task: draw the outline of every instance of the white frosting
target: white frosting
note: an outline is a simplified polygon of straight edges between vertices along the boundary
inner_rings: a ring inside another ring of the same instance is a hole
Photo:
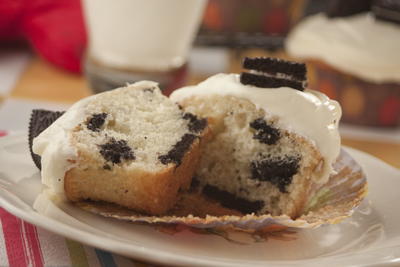
[[[400,55],[399,51],[400,43],[400,26],[392,23],[376,20],[369,12],[344,18],[337,18],[329,19],[323,14],[318,14],[305,19],[295,27],[289,35],[286,41],[286,48],[289,54],[298,58],[312,58],[322,60],[338,69],[368,81],[377,83],[388,82],[400,82]]]
[[[107,66],[122,68],[129,68],[142,70],[161,71],[179,67],[185,62],[191,43],[201,19],[206,1],[202,0],[170,0],[166,1],[152,0],[83,0],[83,5],[89,38],[88,51],[90,57]]]
[[[310,90],[301,91],[286,87],[272,89],[255,87],[241,84],[239,80],[239,75],[235,74],[218,74],[209,78],[196,86],[191,86],[182,88],[173,92],[170,98],[177,102],[192,96],[202,96],[217,95],[224,96],[228,95],[247,99],[255,104],[257,108],[262,108],[269,114],[279,116],[278,126],[301,135],[312,141],[320,151],[324,159],[323,174],[320,181],[326,181],[328,177],[333,171],[332,166],[340,152],[340,138],[338,130],[338,125],[341,115],[341,108],[337,102],[329,99],[326,95],[316,91]]]
[[[71,130],[84,121],[92,113],[85,108],[90,102],[95,101],[100,94],[96,94],[82,99],[74,104],[59,118],[38,136],[33,141],[32,151],[41,156],[41,171],[42,183],[50,188],[55,193],[64,193],[64,177],[66,172],[74,166],[74,160],[77,159],[77,152],[71,144],[70,135]],[[157,86],[157,83],[149,81],[142,81],[127,86],[130,87],[150,87]],[[122,87],[122,88],[102,93],[105,94],[115,92],[115,90],[125,89],[127,87]]]
[[[42,183],[48,186],[56,193],[64,193],[64,178],[65,172],[69,170],[73,165],[72,161],[77,158],[77,152],[70,144],[70,137],[69,132],[85,119],[85,103],[89,102],[90,97],[81,100],[76,103],[65,113],[59,118],[49,127],[33,140],[33,152],[41,156],[41,171]]]

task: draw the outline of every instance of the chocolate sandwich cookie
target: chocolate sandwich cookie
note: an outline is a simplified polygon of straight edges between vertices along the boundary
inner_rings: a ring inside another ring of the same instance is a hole
[[[240,76],[240,82],[245,85],[251,85],[263,88],[271,88],[288,87],[302,91],[306,88],[306,73],[307,73],[305,64],[301,63],[282,60],[281,59],[262,57],[256,58],[244,58],[243,67],[251,72],[243,72]]]
[[[273,75],[281,74],[285,74],[292,77],[297,80],[302,80],[300,81],[306,80],[306,76],[307,72],[305,64],[297,62],[289,61],[284,60],[276,58],[260,57],[254,58],[245,58],[243,62],[243,68],[250,70],[255,70],[260,72],[267,73]]]
[[[371,8],[372,0],[333,0],[332,2],[331,0],[327,11],[326,14],[329,18],[341,17],[345,17],[369,11]]]
[[[266,76],[249,73],[243,72],[242,74],[241,72],[240,80],[242,84],[247,85],[252,85],[257,87],[266,88],[271,88],[288,87],[302,91],[304,90],[304,86],[303,86],[302,82],[294,81],[287,79],[270,77]]]
[[[56,111],[52,111],[40,109],[34,109],[31,114],[29,126],[29,133],[28,137],[30,153],[33,160],[36,166],[41,170],[41,157],[33,152],[32,147],[33,143],[33,139],[39,135],[43,131],[46,129],[56,120],[62,115],[64,114],[64,112]]]
[[[377,0],[373,2],[372,7],[372,11],[376,18],[380,20],[391,22],[398,24],[400,24],[400,1],[398,0]]]

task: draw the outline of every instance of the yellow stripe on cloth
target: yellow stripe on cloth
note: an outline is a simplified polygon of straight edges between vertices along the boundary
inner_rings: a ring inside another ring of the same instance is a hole
[[[89,267],[88,261],[86,255],[84,248],[80,243],[67,239],[66,238],[66,243],[70,256],[72,266],[77,267]]]

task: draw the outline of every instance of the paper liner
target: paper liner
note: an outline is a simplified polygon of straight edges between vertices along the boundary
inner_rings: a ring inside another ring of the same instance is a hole
[[[324,224],[335,224],[350,216],[356,207],[361,203],[367,192],[367,181],[364,173],[356,161],[346,152],[343,149],[337,161],[334,165],[334,168],[337,173],[329,178],[328,183],[313,188],[310,193],[310,198],[307,203],[305,213],[295,220],[286,215],[277,216],[265,215],[257,215],[251,214],[243,216],[239,216],[237,212],[230,210],[224,210],[231,215],[219,216],[212,215],[198,216],[188,215],[183,217],[182,214],[188,214],[192,210],[191,214],[203,214],[208,208],[211,213],[217,213],[221,211],[221,207],[214,203],[207,203],[206,199],[199,196],[187,194],[182,196],[182,200],[177,207],[174,208],[170,215],[166,216],[151,216],[143,215],[131,210],[122,207],[107,203],[95,202],[81,202],[75,203],[78,207],[96,214],[121,220],[136,222],[155,223],[178,223],[199,228],[206,228],[226,226],[230,226],[247,229],[258,229],[271,224],[277,224],[289,227],[298,228],[314,228]],[[202,208],[200,204],[205,204]]]

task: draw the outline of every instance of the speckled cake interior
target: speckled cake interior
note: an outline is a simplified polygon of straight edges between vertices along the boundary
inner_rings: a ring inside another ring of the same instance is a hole
[[[200,157],[200,143],[207,126],[207,120],[184,111],[175,103],[162,94],[155,82],[141,82],[90,97],[77,103],[34,140],[34,149],[36,140],[38,154],[45,155],[45,165],[42,164],[42,181],[56,192],[63,194],[71,201],[90,200],[109,202],[150,214],[163,214],[175,204],[178,190],[187,190]],[[56,164],[69,164],[65,167],[65,173],[54,173]],[[33,112],[33,120],[35,115],[41,115],[37,112]],[[72,151],[64,155],[64,151]],[[53,162],[57,157],[61,158]],[[40,156],[35,154],[34,158]]]
[[[313,145],[302,137],[279,128],[275,125],[279,118],[265,114],[264,110],[256,108],[254,104],[246,100],[230,96],[190,97],[181,103],[184,109],[191,113],[211,118],[210,123],[213,134],[213,139],[205,145],[204,153],[192,184],[193,189],[217,201],[227,208],[237,210],[244,214],[265,214],[269,213],[276,215],[286,214],[294,217],[299,215],[302,211],[308,188],[314,175],[319,175],[318,166],[323,163],[321,156]]]

